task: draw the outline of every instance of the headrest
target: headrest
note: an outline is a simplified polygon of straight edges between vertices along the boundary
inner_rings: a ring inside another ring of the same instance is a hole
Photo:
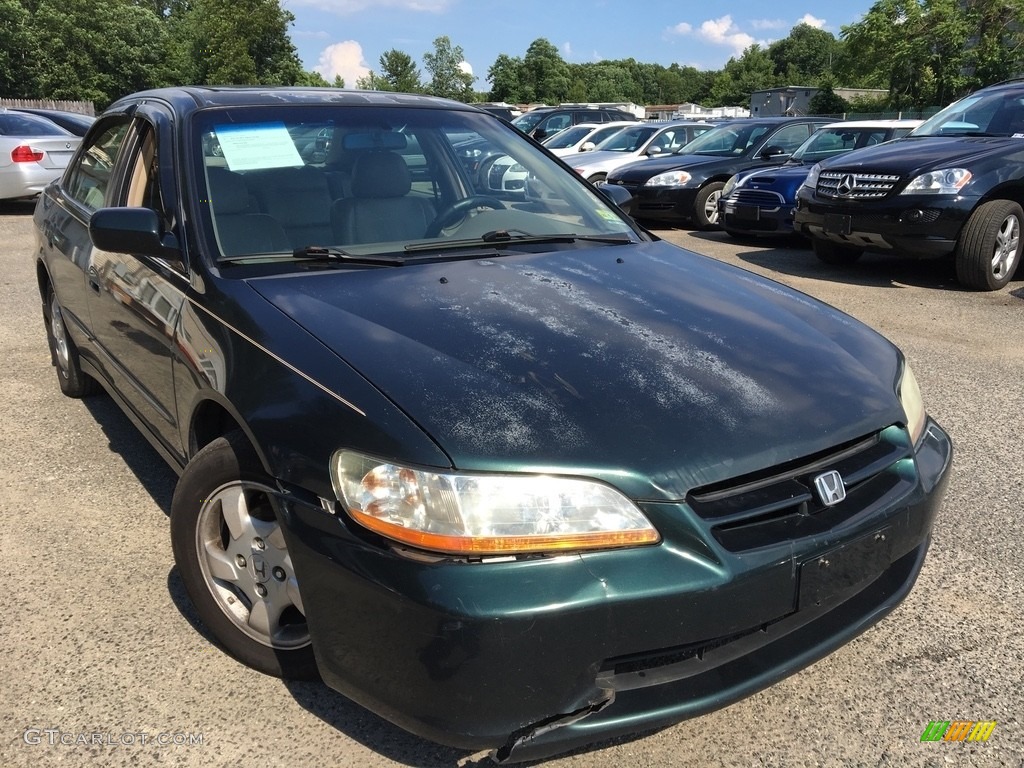
[[[236,214],[248,212],[250,204],[249,192],[244,180],[239,174],[220,167],[209,167],[208,174],[211,201],[216,215]]]
[[[359,157],[354,166],[351,186],[353,196],[364,198],[381,198],[400,197],[406,195],[411,190],[411,176],[407,165],[400,155],[390,152],[370,152]]]

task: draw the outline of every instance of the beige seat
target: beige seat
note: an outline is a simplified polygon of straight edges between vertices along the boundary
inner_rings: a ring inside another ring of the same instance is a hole
[[[337,245],[396,241],[422,238],[437,212],[429,199],[409,195],[411,188],[411,176],[405,161],[395,153],[374,151],[361,155],[354,165],[351,183],[352,197],[336,201],[332,207],[331,222]]]
[[[210,167],[208,173],[211,201],[216,231],[223,254],[229,256],[256,253],[290,252],[291,247],[286,234],[280,224],[272,217],[256,210],[245,181],[240,174],[218,167]]]

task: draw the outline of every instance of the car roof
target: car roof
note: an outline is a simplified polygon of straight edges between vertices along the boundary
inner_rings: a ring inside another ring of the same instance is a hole
[[[143,91],[126,96],[113,103],[110,109],[145,100],[161,100],[173,105],[176,111],[184,113],[211,107],[300,105],[404,107],[415,108],[427,108],[483,112],[485,111],[457,101],[430,96],[392,92],[314,87],[216,86],[184,86]]]
[[[917,119],[879,119],[877,120],[845,121],[840,121],[821,126],[824,128],[883,128],[916,127],[924,121]]]

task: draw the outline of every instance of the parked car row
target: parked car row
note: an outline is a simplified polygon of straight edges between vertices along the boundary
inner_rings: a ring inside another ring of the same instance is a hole
[[[466,105],[428,97],[338,90],[194,87],[151,91],[119,99],[100,117],[63,173],[37,199],[33,255],[44,329],[61,392],[74,398],[104,389],[180,476],[170,506],[170,543],[179,576],[202,624],[223,649],[256,670],[289,678],[316,678],[412,733],[464,750],[492,750],[498,761],[530,760],[602,739],[661,727],[722,707],[799,671],[881,620],[907,596],[922,567],[950,474],[952,441],[927,413],[912,368],[896,346],[856,320],[791,289],[655,238],[568,167],[498,118]],[[705,154],[679,155],[713,165],[751,153],[760,163],[786,153],[781,128],[813,123],[753,122],[714,128],[694,141]],[[485,192],[498,166],[519,166],[524,188]],[[210,679],[205,696],[235,696],[232,686]],[[681,171],[658,171],[668,182],[681,182]]]

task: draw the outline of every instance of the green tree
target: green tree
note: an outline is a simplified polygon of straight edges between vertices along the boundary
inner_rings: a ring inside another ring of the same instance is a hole
[[[463,70],[462,65],[465,59],[461,46],[452,46],[450,39],[446,35],[434,39],[434,52],[424,54],[424,67],[432,78],[426,87],[427,92],[433,95],[468,102],[472,100],[472,86],[476,78],[471,74]]]
[[[843,98],[834,93],[833,86],[829,83],[825,83],[819,90],[810,100],[808,107],[808,112],[813,115],[839,115],[844,114],[850,111],[850,104]]]
[[[491,88],[488,94],[488,100],[515,103],[533,101],[533,94],[525,95],[522,81],[523,69],[523,60],[517,57],[511,57],[505,54],[500,54],[488,70],[487,79],[491,84]]]
[[[382,77],[389,85],[388,90],[409,93],[416,93],[422,91],[421,75],[413,59],[407,54],[396,49],[391,49],[380,56],[379,63]]]
[[[787,37],[769,44],[766,52],[773,62],[775,75],[784,80],[786,85],[818,85],[831,71],[833,59],[837,54],[840,43],[830,32],[810,26],[804,22],[793,27]]]
[[[556,47],[544,38],[539,38],[531,43],[523,60],[522,79],[525,94],[528,94],[531,101],[556,104],[566,101],[571,84],[570,67],[561,57]]]
[[[970,41],[964,57],[965,67],[969,75],[968,85],[975,87],[992,84],[1024,73],[1024,0],[975,0],[966,7],[967,26],[974,32],[974,39]]]
[[[91,100],[101,109],[116,98],[141,89],[168,84],[173,76],[165,64],[168,45],[167,33],[160,19],[150,7],[142,7],[126,0],[109,0],[103,3],[79,0],[39,0],[33,14],[33,25],[46,32],[39,35],[39,56],[38,85],[40,94],[49,98]]]
[[[37,95],[36,64],[39,60],[38,45],[37,38],[33,31],[32,19],[27,9],[17,0],[0,0],[0,96],[9,97],[28,97]]]
[[[747,48],[739,59],[730,58],[721,72],[715,78],[710,93],[711,106],[749,106],[752,92],[781,85],[774,71],[774,63],[765,50],[757,44],[753,44]]]
[[[194,0],[184,11],[178,30],[183,37],[187,58],[184,73],[189,81],[201,84],[278,85],[293,85],[303,80],[304,72],[287,30],[294,20],[292,14],[282,9],[278,0]]]

